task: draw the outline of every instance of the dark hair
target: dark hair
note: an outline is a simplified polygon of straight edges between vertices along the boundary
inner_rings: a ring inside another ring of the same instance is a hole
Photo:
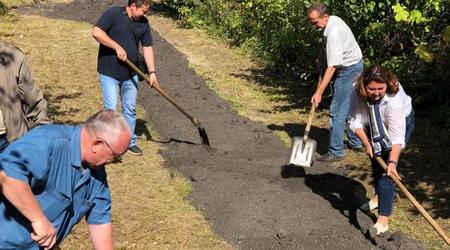
[[[399,90],[399,86],[397,76],[389,70],[377,64],[371,66],[364,70],[362,74],[358,77],[356,87],[356,91],[358,95],[363,97],[367,97],[366,87],[370,82],[374,81],[378,83],[387,83],[387,88],[386,92],[390,94],[396,94]]]
[[[135,4],[138,8],[142,6],[143,5],[149,5],[151,4],[151,0],[128,0],[127,6],[132,6],[130,5]]]
[[[307,10],[307,12],[308,16],[311,12],[316,11],[319,15],[319,17],[323,17],[325,15],[329,15],[329,13],[325,4],[321,3],[313,3]]]

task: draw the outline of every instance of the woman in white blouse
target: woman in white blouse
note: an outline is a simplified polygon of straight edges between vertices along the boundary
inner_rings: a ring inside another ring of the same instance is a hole
[[[374,226],[378,234],[388,231],[388,219],[392,212],[395,185],[389,176],[392,175],[402,180],[397,171],[397,165],[401,151],[410,138],[414,128],[414,114],[411,103],[411,97],[406,94],[397,79],[396,75],[387,69],[379,65],[373,65],[365,70],[357,80],[352,95],[350,108],[348,118],[351,130],[358,136],[365,148],[367,153],[371,159],[376,195],[367,203],[360,208],[367,210],[372,210],[378,208],[378,219]],[[376,156],[381,156],[388,165],[387,173],[383,169],[375,159]]]

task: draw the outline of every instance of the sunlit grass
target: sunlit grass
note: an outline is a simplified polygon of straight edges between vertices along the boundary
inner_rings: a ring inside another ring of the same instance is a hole
[[[209,224],[202,215],[185,199],[192,189],[191,184],[180,175],[171,175],[168,169],[163,166],[163,159],[157,152],[164,149],[158,145],[139,137],[138,143],[145,153],[142,157],[135,157],[128,154],[124,156],[124,163],[107,165],[108,179],[112,197],[113,224],[116,249],[230,249],[229,245],[213,233]],[[0,16],[0,40],[10,42],[21,48],[26,54],[37,80],[49,104],[49,116],[59,123],[79,124],[95,112],[102,108],[102,97],[98,81],[98,74],[96,70],[98,45],[90,35],[91,24],[57,19],[51,19],[40,16],[28,16],[11,13],[6,16]],[[91,245],[85,223],[80,222],[62,245],[62,249],[90,249]],[[138,106],[138,117],[145,117],[144,111]],[[148,121],[149,130],[153,122]],[[156,133],[152,131],[152,136],[157,137]]]

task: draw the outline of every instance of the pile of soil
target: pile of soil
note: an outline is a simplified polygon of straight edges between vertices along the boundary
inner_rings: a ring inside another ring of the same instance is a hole
[[[374,220],[357,209],[362,203],[366,192],[363,186],[358,182],[346,177],[344,170],[335,170],[329,166],[317,163],[313,168],[305,169],[285,165],[291,152],[270,129],[260,123],[254,122],[238,115],[227,102],[220,98],[206,86],[205,81],[189,68],[187,58],[154,32],[154,38],[157,66],[157,75],[163,89],[172,96],[190,113],[199,119],[208,134],[213,150],[209,151],[201,142],[197,129],[178,111],[168,102],[144,83],[140,83],[139,102],[147,112],[148,116],[138,122],[140,132],[145,130],[145,123],[157,131],[159,139],[153,141],[165,144],[167,149],[162,152],[167,167],[180,172],[192,181],[193,191],[190,197],[195,205],[211,222],[215,231],[237,248],[248,249],[375,249],[422,249],[421,245],[399,232],[386,234],[382,237],[372,237],[369,230]],[[109,5],[123,3],[120,1],[76,0],[68,4],[44,4],[19,9],[21,13],[44,15],[48,17],[90,22],[94,23]]]

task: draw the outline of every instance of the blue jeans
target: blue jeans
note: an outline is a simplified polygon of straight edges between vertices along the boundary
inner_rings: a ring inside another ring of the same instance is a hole
[[[388,216],[392,214],[393,205],[393,201],[396,188],[395,184],[390,177],[386,175],[384,170],[377,161],[376,159],[371,159],[376,194],[378,195],[379,215]],[[406,119],[405,144],[408,142],[412,135],[414,128],[414,112],[412,109],[411,112]],[[381,156],[386,163],[389,159],[389,151]]]
[[[344,157],[344,138],[345,126],[350,104],[351,94],[353,87],[353,83],[358,76],[362,73],[363,69],[362,59],[359,62],[351,66],[340,69],[337,73],[334,83],[334,90],[333,97],[330,108],[329,121],[330,139],[328,152],[332,155],[340,157]],[[355,148],[361,148],[361,143],[356,135],[352,131],[348,130],[349,146]]]
[[[128,123],[132,136],[131,141],[129,147],[136,146],[137,137],[135,133],[134,134],[136,123],[136,106],[138,87],[138,79],[137,75],[130,79],[123,81],[119,81],[111,77],[104,75],[100,74],[99,79],[102,90],[104,107],[106,109],[117,110],[118,99],[120,93],[123,114]]]

